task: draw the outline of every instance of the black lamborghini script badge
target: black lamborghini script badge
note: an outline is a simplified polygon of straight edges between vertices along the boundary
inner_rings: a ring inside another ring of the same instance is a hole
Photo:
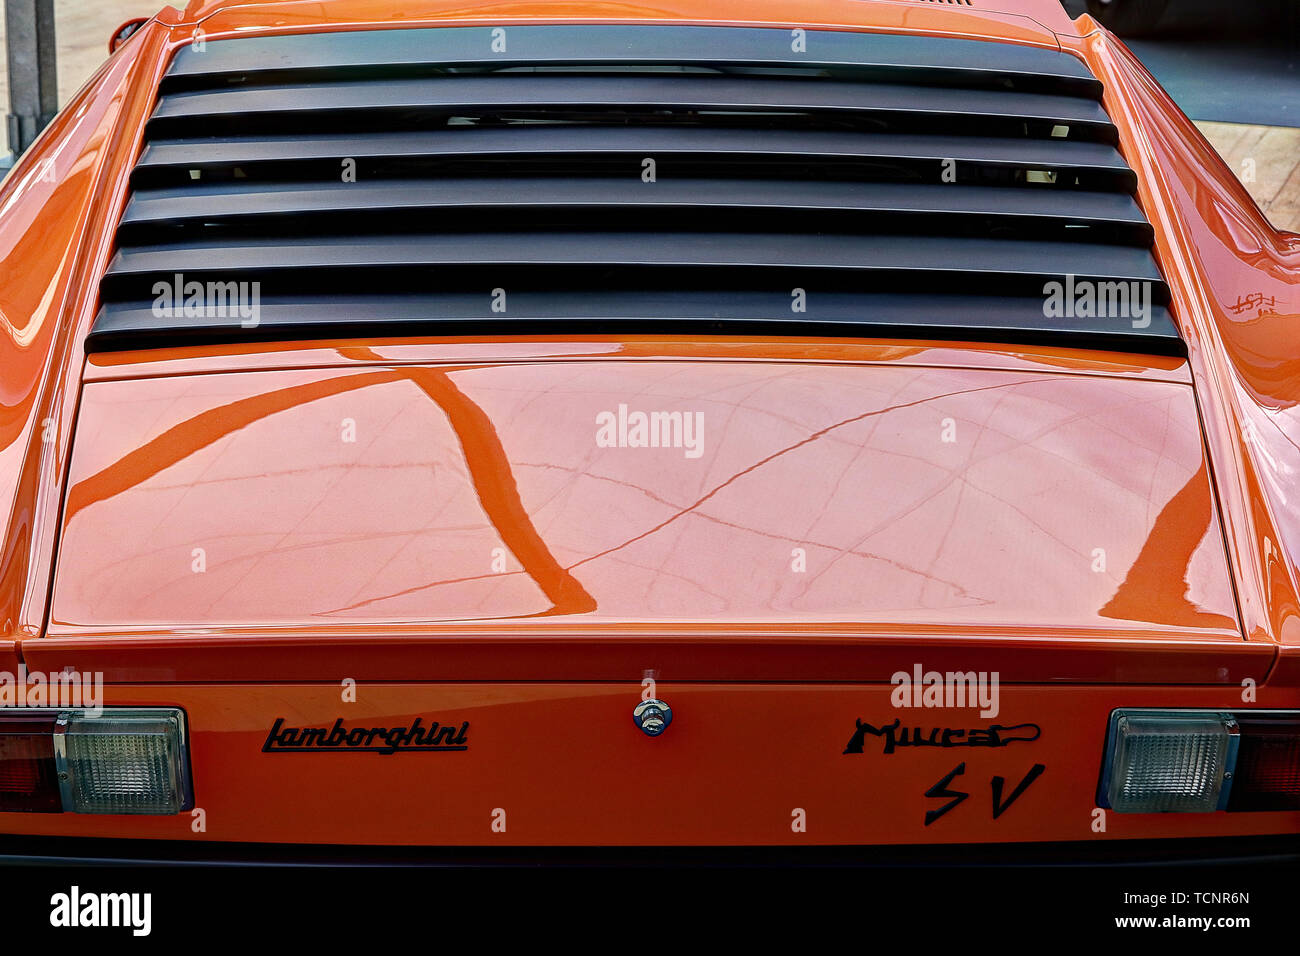
[[[265,753],[370,751],[385,754],[413,751],[428,752],[467,751],[468,720],[458,727],[433,722],[426,728],[419,716],[410,726],[387,727],[344,727],[342,718],[337,718],[332,727],[284,727],[284,718],[277,718],[262,749]]]

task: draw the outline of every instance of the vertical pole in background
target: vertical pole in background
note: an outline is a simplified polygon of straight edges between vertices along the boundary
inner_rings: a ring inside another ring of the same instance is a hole
[[[9,148],[16,157],[26,150],[57,112],[57,88],[55,30],[53,0],[4,0],[9,92],[9,106],[6,122]]]

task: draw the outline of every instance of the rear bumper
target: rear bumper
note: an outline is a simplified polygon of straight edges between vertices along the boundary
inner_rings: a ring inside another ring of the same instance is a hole
[[[547,867],[588,868],[614,867],[829,868],[900,869],[929,868],[1148,868],[1300,866],[1300,834],[1204,839],[1118,840],[1101,843],[956,844],[940,846],[838,847],[744,847],[610,848],[572,847],[506,848],[335,846],[35,837],[0,837],[0,866],[68,866],[452,868],[499,869]]]

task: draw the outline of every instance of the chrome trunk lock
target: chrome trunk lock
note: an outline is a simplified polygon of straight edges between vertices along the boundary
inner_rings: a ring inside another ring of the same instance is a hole
[[[651,699],[640,702],[634,710],[633,716],[634,722],[639,729],[648,736],[654,737],[663,733],[672,721],[672,710],[663,700]]]

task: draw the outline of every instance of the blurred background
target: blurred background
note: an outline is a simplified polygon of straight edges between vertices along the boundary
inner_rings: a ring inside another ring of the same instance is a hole
[[[1088,11],[1120,35],[1201,129],[1277,227],[1300,231],[1300,0],[1060,0],[1071,17]],[[53,0],[53,24],[41,14],[51,0],[1,0],[6,10],[0,33],[26,31],[44,41],[55,62],[55,78],[38,95],[29,91],[26,99],[63,105],[106,57],[109,38],[126,19],[155,14],[162,0]],[[17,102],[10,104],[6,43],[0,41],[0,103],[7,114],[22,112]],[[11,121],[0,138],[0,175],[8,152],[23,144]]]
[[[1300,232],[1300,0],[1062,0],[1067,11],[1075,17],[1087,10],[1122,37],[1225,159],[1276,227]]]

